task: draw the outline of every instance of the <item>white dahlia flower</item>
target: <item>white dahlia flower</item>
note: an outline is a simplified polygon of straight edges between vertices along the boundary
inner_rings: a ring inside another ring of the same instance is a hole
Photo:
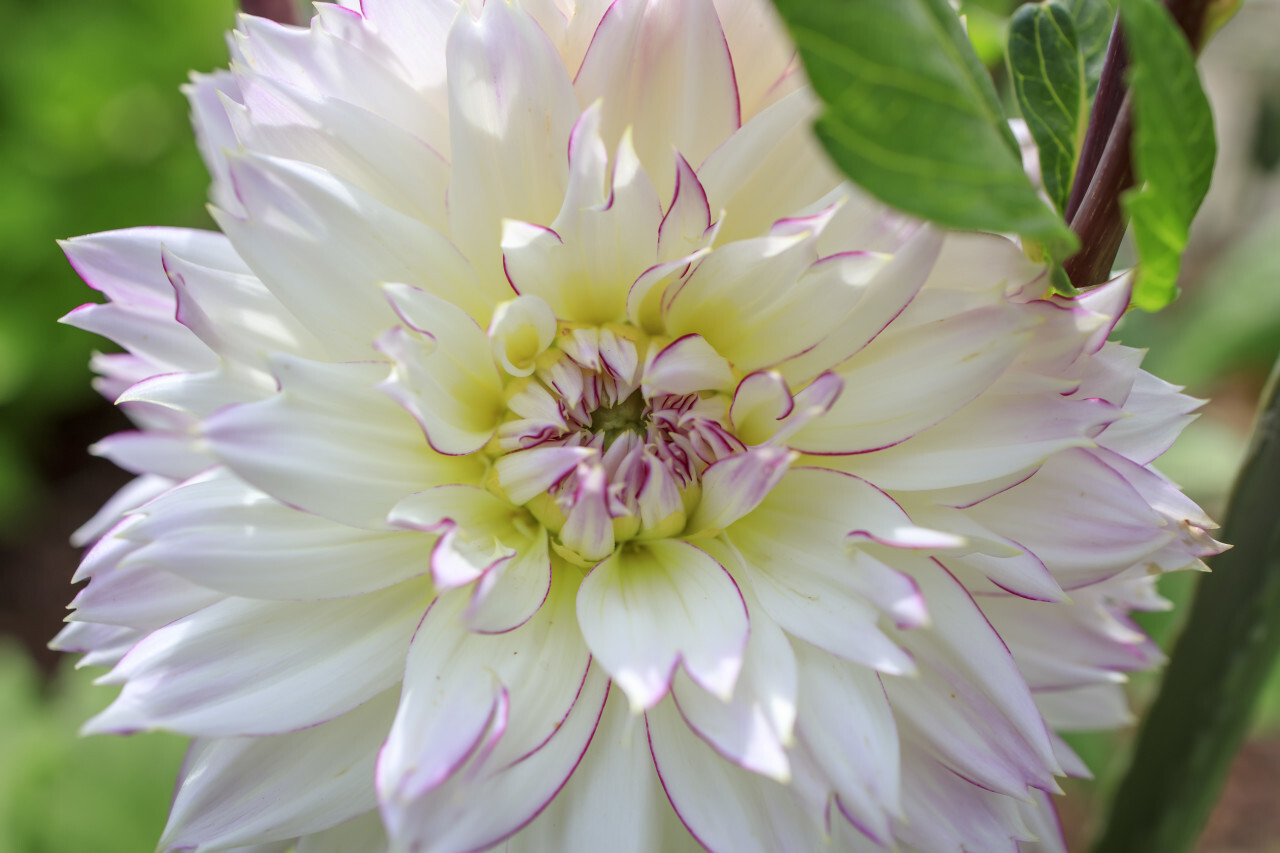
[[[816,103],[772,10],[755,0],[471,0],[349,0],[322,6],[308,30],[243,16],[231,41],[231,71],[195,77],[188,90],[221,232],[137,228],[68,241],[70,262],[109,301],[75,309],[66,321],[117,340],[127,352],[95,357],[99,387],[138,423],[94,449],[139,476],[83,530],[85,586],[56,645],[113,668],[101,681],[124,688],[87,731],[169,730],[193,737],[160,847],[172,851],[515,851],[1016,851],[1061,849],[1050,798],[1059,775],[1087,772],[1055,732],[1121,725],[1128,717],[1119,682],[1160,657],[1126,614],[1161,604],[1151,579],[1215,551],[1204,514],[1152,468],[1197,404],[1138,368],[1141,353],[1106,341],[1130,294],[1123,278],[1073,300],[1048,295],[1046,273],[1000,235],[940,232],[873,204],[833,172],[809,134]]]

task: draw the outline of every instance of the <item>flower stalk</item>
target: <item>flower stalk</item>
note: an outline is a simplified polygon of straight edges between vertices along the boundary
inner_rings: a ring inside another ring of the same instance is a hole
[[[269,19],[278,23],[297,26],[302,25],[303,21],[299,13],[298,7],[294,0],[242,0],[240,9],[247,14]]]
[[[1064,263],[1064,268],[1073,285],[1081,289],[1107,281],[1127,225],[1127,219],[1120,202],[1121,195],[1133,186],[1135,180],[1132,161],[1132,114],[1131,98],[1125,81],[1127,61],[1119,15],[1117,13],[1065,215],[1082,248]],[[1209,0],[1167,0],[1166,6],[1197,54],[1202,45]]]

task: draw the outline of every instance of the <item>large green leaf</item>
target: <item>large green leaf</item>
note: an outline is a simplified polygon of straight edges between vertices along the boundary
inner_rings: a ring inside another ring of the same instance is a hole
[[[1088,103],[1085,96],[1084,61],[1071,14],[1060,2],[1050,1],[1021,6],[1011,19],[1007,52],[1008,65],[1018,104],[1038,149],[1044,188],[1059,210],[1065,210],[1087,122]]]
[[[1141,187],[1124,197],[1140,257],[1140,265],[1133,302],[1145,310],[1158,310],[1177,298],[1177,275],[1190,224],[1208,189],[1216,151],[1212,115],[1198,77],[1191,45],[1168,13],[1157,0],[1122,0],[1120,8],[1130,59],[1134,120],[1133,154],[1135,171]]]
[[[1058,0],[1071,16],[1084,62],[1085,91],[1087,99],[1092,99],[1096,91],[1102,68],[1116,11],[1114,0]]]
[[[1203,577],[1185,627],[1177,643],[1158,698],[1146,717],[1131,766],[1112,805],[1110,821],[1094,853],[1180,853],[1190,850],[1211,809],[1236,750],[1248,726],[1253,706],[1280,649],[1280,402],[1280,362],[1263,397],[1262,413],[1232,496],[1222,537],[1234,547],[1212,560],[1213,574]]]
[[[1063,221],[1039,198],[1022,168],[1019,150],[999,105],[992,81],[968,42],[956,12],[943,0],[775,0],[796,41],[809,78],[826,106],[814,129],[836,164],[857,184],[893,207],[954,228],[1015,232],[1034,239],[1059,258],[1069,254],[1077,242]]]

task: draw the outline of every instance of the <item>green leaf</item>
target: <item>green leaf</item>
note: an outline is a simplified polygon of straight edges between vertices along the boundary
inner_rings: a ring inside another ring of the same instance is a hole
[[[1019,150],[1001,110],[992,81],[975,54],[952,7],[943,0],[775,0],[796,41],[810,81],[826,106],[814,129],[835,163],[857,184],[892,207],[955,228],[1020,233],[1045,246],[1056,257],[1066,257],[1077,243],[1063,221],[1039,198],[1022,168]]]
[[[1121,0],[1121,13],[1130,60],[1134,123],[1133,152],[1135,173],[1142,187],[1124,196],[1141,262],[1133,300],[1138,307],[1155,312],[1177,298],[1177,275],[1191,222],[1209,186],[1216,151],[1212,115],[1199,80],[1191,47],[1175,22],[1157,0]]]
[[[1109,823],[1094,853],[1180,853],[1191,850],[1221,787],[1234,754],[1247,730],[1255,700],[1267,679],[1280,646],[1280,400],[1280,362],[1263,397],[1261,415],[1232,496],[1222,537],[1234,547],[1212,560],[1213,574],[1203,577],[1186,624],[1176,646],[1160,692],[1143,725],[1131,766],[1112,804]]]
[[[1108,0],[1058,0],[1072,18],[1084,62],[1085,91],[1087,99],[1092,100],[1097,88],[1116,11],[1115,3]]]
[[[1065,210],[1083,139],[1088,107],[1084,87],[1084,62],[1071,16],[1060,2],[1051,1],[1021,6],[1011,20],[1007,53],[1009,69],[1019,107],[1038,148],[1044,189],[1060,211]]]

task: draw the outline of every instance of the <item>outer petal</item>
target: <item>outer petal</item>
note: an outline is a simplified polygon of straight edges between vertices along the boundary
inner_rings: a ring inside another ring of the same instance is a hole
[[[310,729],[272,737],[196,740],[186,758],[183,773],[160,844],[162,848],[200,846],[208,848],[274,841],[325,830],[376,807],[372,784],[374,763],[383,733],[390,725],[396,704],[396,691],[389,691],[342,716]]]
[[[1064,589],[1069,590],[1116,575],[1175,538],[1177,531],[1162,516],[1150,509],[1145,500],[1123,476],[1083,449],[1074,449],[1054,455],[1029,480],[970,508],[970,514],[993,531],[1014,538],[1046,564]]]
[[[822,198],[842,183],[843,179],[829,164],[811,131],[812,118],[816,115],[817,104],[811,91],[805,89],[790,94],[753,117],[702,161],[698,169],[698,176],[707,193],[712,211],[726,210],[725,221],[717,239],[721,244],[763,235],[776,220],[794,215]]]
[[[502,282],[498,245],[503,218],[546,224],[554,218],[563,199],[567,181],[566,149],[578,109],[569,78],[555,49],[525,10],[507,3],[486,3],[476,19],[463,10],[454,22],[446,46],[453,176],[449,187],[451,231],[486,281]]]
[[[671,198],[674,185],[674,171],[670,153],[672,146],[692,163],[699,163],[739,126],[739,110],[733,64],[712,0],[623,0],[612,5],[599,25],[574,83],[580,103],[585,105],[603,97],[603,136],[607,146],[613,148],[629,124],[634,129],[636,149],[661,198]]]
[[[224,469],[188,482],[145,505],[124,535],[140,546],[124,560],[124,565],[164,570],[221,593],[255,598],[304,601],[360,595],[427,573],[429,539],[417,533],[371,531],[349,527],[284,505],[229,475]]]
[[[668,798],[687,828],[702,845],[716,853],[769,853],[781,850],[821,850],[824,845],[824,827],[799,804],[795,789],[738,768],[722,759],[687,727],[672,702],[665,702],[646,712],[646,726],[654,761]]]
[[[597,660],[628,695],[633,713],[655,706],[668,691],[677,667],[682,665],[693,680],[709,691],[727,699],[732,693],[748,639],[747,608],[730,574],[706,553],[680,540],[665,540],[624,547],[593,569],[579,589],[577,611],[582,633]]]
[[[922,743],[924,749],[956,774],[985,789],[1025,799],[1028,786],[1056,792],[1053,775],[1059,771],[1044,722],[1008,650],[961,585],[934,562],[920,559],[912,572],[929,603],[934,625],[929,631],[895,632],[895,639],[913,654],[920,668],[917,678],[885,679],[884,684],[900,725]]]
[[[214,454],[245,480],[283,502],[355,526],[384,529],[387,512],[403,497],[442,482],[476,482],[480,476],[479,459],[440,456],[429,449],[412,417],[374,386],[385,374],[385,366],[374,364],[323,364],[278,356],[272,365],[283,390],[267,401],[229,408],[206,420],[203,432]]]
[[[731,701],[725,702],[701,689],[682,674],[678,674],[673,684],[672,692],[680,712],[690,727],[728,760],[743,768],[785,783],[791,778],[791,771],[785,748],[791,741],[796,717],[797,678],[795,657],[785,633],[765,614],[748,589],[743,588],[744,597],[750,601],[751,632],[743,664]]]
[[[611,691],[598,729],[583,760],[555,799],[531,824],[509,840],[505,853],[544,853],[548,851],[607,850],[619,853],[650,853],[655,850],[688,853],[701,849],[685,830],[671,810],[654,771],[645,732],[634,716],[630,715],[622,691]]]
[[[155,631],[135,647],[103,681],[126,684],[116,701],[84,727],[87,733],[124,732],[158,728],[194,735],[219,737],[276,734],[311,726],[347,712],[396,683],[414,626],[431,597],[429,586],[417,580],[358,598],[324,602],[286,603],[228,599]],[[270,716],[263,716],[262,707],[273,708]]]
[[[796,645],[802,701],[798,722],[798,735],[839,796],[841,808],[867,836],[885,845],[892,844],[891,816],[900,814],[899,785],[903,774],[899,755],[898,734],[889,702],[876,672],[848,663],[804,643]]]
[[[375,336],[394,324],[395,318],[377,286],[384,282],[400,282],[445,295],[477,317],[485,313],[502,292],[500,287],[485,288],[457,249],[436,230],[383,204],[363,191],[321,169],[295,161],[245,154],[231,160],[231,175],[239,197],[244,201],[246,220],[213,210],[219,225],[264,284],[327,348],[334,359],[368,359]]]
[[[598,723],[608,692],[608,683],[598,669],[591,668],[569,712],[548,743],[524,759],[505,767],[486,766],[485,754],[409,809],[387,797],[389,793],[382,791],[382,813],[396,849],[406,848],[431,853],[457,853],[485,849],[518,831],[534,819],[563,786],[585,753]],[[504,808],[496,812],[491,804],[502,803]]]
[[[853,454],[891,446],[937,423],[983,392],[1007,367],[1028,339],[1027,318],[1019,311],[994,307],[967,312],[891,334],[883,334],[838,370],[846,386],[830,412],[797,433],[789,443],[798,450],[816,453]]]

